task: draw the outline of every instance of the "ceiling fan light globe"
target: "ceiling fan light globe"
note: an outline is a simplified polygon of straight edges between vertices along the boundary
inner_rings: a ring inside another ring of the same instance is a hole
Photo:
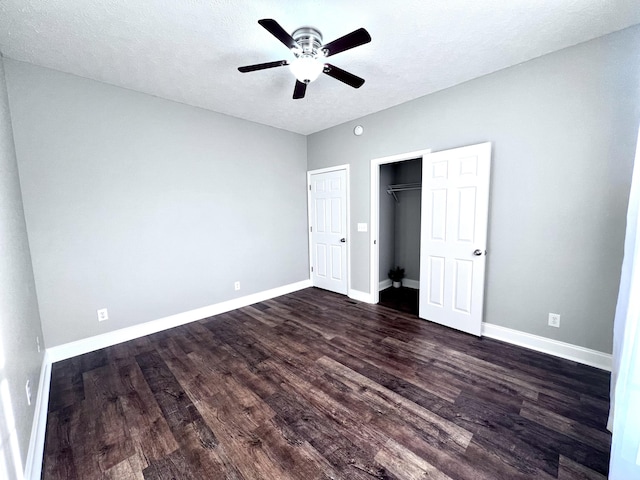
[[[297,57],[289,66],[291,71],[299,82],[309,83],[317,79],[322,72],[324,67],[324,63],[316,58],[310,57]]]

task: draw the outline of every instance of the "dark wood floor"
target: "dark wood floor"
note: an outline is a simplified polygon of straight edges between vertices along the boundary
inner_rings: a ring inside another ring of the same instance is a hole
[[[43,472],[45,479],[424,479],[605,479],[609,461],[610,436],[605,429],[608,404],[609,375],[605,372],[495,341],[462,334],[385,307],[363,304],[315,288],[306,290],[54,364],[52,378]]]

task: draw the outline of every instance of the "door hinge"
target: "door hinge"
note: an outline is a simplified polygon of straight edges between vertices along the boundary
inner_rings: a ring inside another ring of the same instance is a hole
[[[313,265],[311,268],[311,272],[315,271],[314,270]]]
[[[312,232],[312,226],[310,226],[310,232]]]
[[[309,185],[309,189],[311,192],[312,187],[313,186]]]

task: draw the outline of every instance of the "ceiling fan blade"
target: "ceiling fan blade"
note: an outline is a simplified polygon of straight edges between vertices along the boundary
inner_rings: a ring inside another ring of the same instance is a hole
[[[323,46],[322,49],[326,52],[325,55],[327,57],[367,43],[371,41],[371,37],[367,31],[363,28],[360,28]]]
[[[360,88],[365,82],[365,80],[359,77],[344,70],[334,66],[330,64],[325,64],[323,72],[324,73],[342,82],[355,88]]]
[[[288,65],[289,62],[285,60],[278,61],[264,63],[251,65],[248,66],[238,67],[238,70],[243,73],[245,73],[259,70],[277,67]]]
[[[262,26],[274,36],[281,42],[290,49],[294,49],[298,48],[298,45],[291,35],[284,30],[275,20],[271,19],[262,19],[257,22]]]
[[[296,80],[296,83],[294,88],[293,99],[299,99],[304,98],[306,92],[307,84],[303,82]]]

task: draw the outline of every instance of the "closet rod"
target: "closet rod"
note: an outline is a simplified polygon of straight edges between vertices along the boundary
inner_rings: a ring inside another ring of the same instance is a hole
[[[408,183],[406,184],[396,184],[388,185],[387,190],[386,190],[388,194],[393,195],[394,198],[398,203],[399,201],[395,193],[397,192],[413,190],[417,190],[421,189],[421,183]]]

